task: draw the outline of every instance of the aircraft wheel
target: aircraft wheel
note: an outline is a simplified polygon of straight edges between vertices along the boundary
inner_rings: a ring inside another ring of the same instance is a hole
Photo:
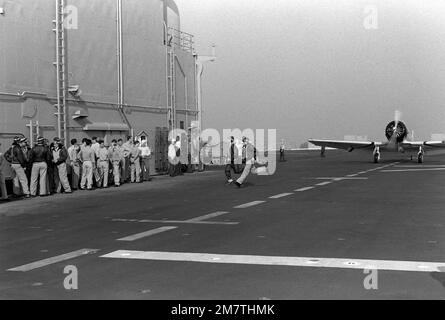
[[[380,159],[380,154],[379,153],[375,153],[374,156],[374,163],[379,163]]]
[[[418,163],[423,163],[424,161],[424,157],[423,153],[420,153],[418,156]]]

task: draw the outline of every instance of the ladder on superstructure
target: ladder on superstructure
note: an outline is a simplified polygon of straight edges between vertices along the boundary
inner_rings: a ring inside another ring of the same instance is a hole
[[[65,7],[65,0],[56,0],[56,20],[53,20],[54,26],[53,32],[54,30],[56,37],[56,62],[53,64],[56,66],[57,80],[57,110],[56,114],[57,118],[57,132],[59,138],[67,145],[67,117],[66,113],[67,95],[66,63],[66,38],[64,25],[65,21],[64,9]]]
[[[176,80],[175,59],[174,44],[168,49],[169,70],[168,73],[168,87],[170,91],[169,94],[168,109],[170,112],[170,118],[169,118],[171,129],[175,129],[176,127]]]

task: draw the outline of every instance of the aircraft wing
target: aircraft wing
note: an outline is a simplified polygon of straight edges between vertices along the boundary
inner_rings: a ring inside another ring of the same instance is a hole
[[[374,149],[376,145],[377,146],[381,146],[383,144],[379,142],[361,141],[354,141],[332,140],[311,140],[313,139],[307,141],[317,146],[323,147],[327,147],[331,148],[349,150],[347,151],[351,152],[356,149]]]
[[[428,150],[439,149],[445,149],[445,141],[417,141],[412,142],[406,141],[402,143],[402,147],[406,150],[419,150],[419,147],[423,147],[423,148]]]

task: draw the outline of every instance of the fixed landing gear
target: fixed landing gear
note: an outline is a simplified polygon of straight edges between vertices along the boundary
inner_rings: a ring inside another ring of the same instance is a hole
[[[321,157],[324,158],[327,156],[325,154],[326,148],[324,145],[321,149]]]
[[[420,164],[424,162],[424,154],[423,153],[419,153],[418,156],[418,163]]]
[[[419,147],[419,150],[417,158],[418,159],[418,163],[420,164],[424,162],[424,153],[422,147]]]
[[[379,163],[380,161],[380,153],[374,153],[374,163]]]
[[[380,152],[378,147],[376,147],[374,151],[373,156],[374,163],[379,163],[380,161]]]

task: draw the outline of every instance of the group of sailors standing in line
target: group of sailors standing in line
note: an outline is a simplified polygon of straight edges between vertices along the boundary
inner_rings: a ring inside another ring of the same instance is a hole
[[[70,193],[74,190],[93,190],[93,185],[97,188],[107,188],[109,184],[109,175],[113,177],[115,188],[126,182],[137,183],[150,180],[149,161],[151,157],[151,151],[145,136],[138,141],[129,136],[124,144],[122,139],[112,141],[111,146],[106,147],[104,141],[94,137],[92,139],[84,138],[79,146],[77,139],[71,139],[71,145],[67,150],[61,138],[54,138],[52,143],[42,137],[38,137],[36,145],[31,149],[26,138],[15,137],[11,146],[0,160],[0,168],[4,159],[10,163],[13,174],[13,192],[16,197],[22,196],[26,198],[35,197],[38,193],[41,197],[63,192]],[[9,201],[6,188],[5,179],[0,169],[0,188],[1,194],[0,200]]]

